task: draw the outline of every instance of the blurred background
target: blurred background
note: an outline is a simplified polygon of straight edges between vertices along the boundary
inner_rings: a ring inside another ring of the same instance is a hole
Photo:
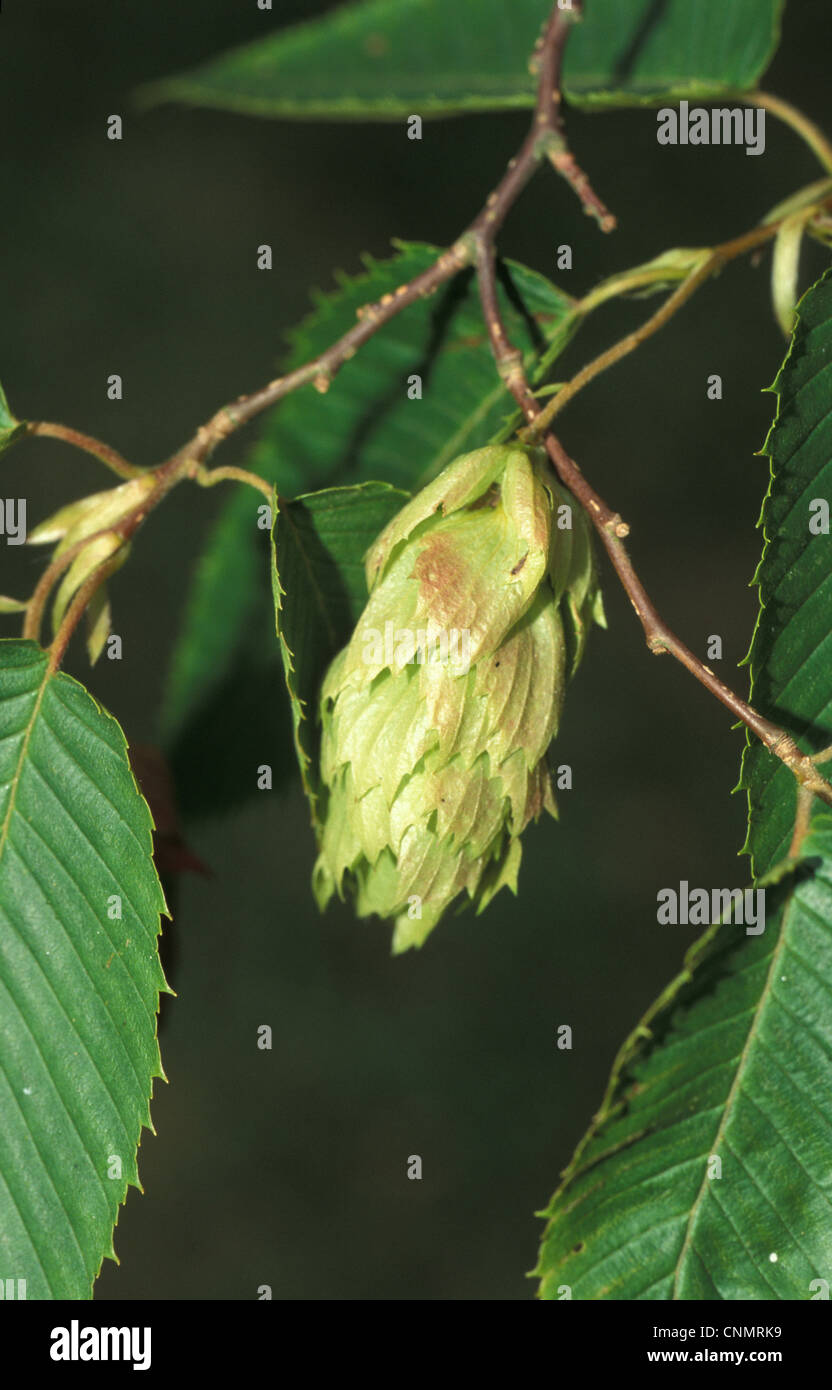
[[[574,789],[560,794],[561,818],[528,832],[518,900],[503,893],[484,916],[449,918],[421,952],[391,959],[387,925],[356,921],[345,906],[319,917],[308,888],[315,848],[296,783],[186,827],[189,843],[214,875],[180,880],[169,973],[178,998],[163,1000],[161,1047],[169,1086],[159,1082],[139,1161],[145,1195],[131,1191],[97,1290],[98,1299],[251,1299],[267,1283],[275,1299],[530,1299],[543,1208],[598,1104],[618,1045],[678,967],[695,929],[656,925],[656,891],[666,885],[742,886],[745,798],[733,796],[742,743],[726,712],[674,663],[650,657],[628,602],[605,565],[608,633],[596,632],[569,696],[554,761],[573,765]],[[426,123],[422,143],[406,140],[403,125],[285,123],[166,106],[139,114],[130,100],[135,87],[329,5],[285,0],[266,16],[247,0],[6,0],[0,15],[0,117],[3,201],[0,219],[0,378],[17,415],[59,420],[106,440],[140,465],[161,462],[219,405],[271,377],[288,328],[309,309],[309,287],[331,288],[334,268],[357,272],[362,250],[385,256],[393,235],[445,244],[470,220],[525,133],[525,113]],[[701,656],[711,633],[723,637],[722,677],[746,694],[745,656],[756,615],[757,520],[768,474],[760,449],[775,406],[768,387],[785,351],[769,302],[770,252],[728,267],[661,333],[583,393],[560,419],[560,435],[603,496],[631,523],[631,554],[661,613]],[[509,218],[500,249],[582,294],[605,276],[678,245],[710,244],[738,234],[820,171],[797,137],[768,117],[766,155],[749,159],[740,148],[658,147],[654,111],[569,116],[570,143],[620,224],[605,238],[555,176],[540,175]],[[228,492],[181,488],[150,519],[111,592],[125,659],[90,668],[77,640],[66,665],[119,718],[130,741],[151,743],[193,565]],[[826,0],[791,0],[780,52],[763,83],[824,123],[828,90]],[[106,470],[59,444],[35,440],[4,460],[5,495],[28,497],[30,527],[60,504],[109,484]],[[610,304],[595,314],[561,360],[564,377],[652,311],[656,301]],[[43,552],[0,548],[0,592],[29,593],[43,564]],[[233,438],[219,461],[244,465],[257,428]],[[276,249],[272,273],[257,272],[253,248],[266,241]],[[802,256],[802,289],[824,268],[814,247]],[[106,116],[124,114],[124,140],[105,139]],[[573,245],[573,271],[555,271],[558,244]],[[124,401],[106,400],[106,377],[123,375]],[[723,375],[724,400],[706,400],[706,377]],[[573,1050],[557,1049],[557,1028],[573,1027]],[[260,1024],[273,1028],[272,1051],[255,1046]],[[405,1176],[411,1154],[423,1158],[422,1181]]]

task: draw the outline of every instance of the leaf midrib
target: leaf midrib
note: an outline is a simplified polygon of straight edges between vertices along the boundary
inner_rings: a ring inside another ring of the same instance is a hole
[[[20,754],[14,776],[11,783],[8,808],[0,833],[0,863],[3,857],[8,840],[9,831],[16,804],[16,800],[21,777],[35,723],[39,714],[47,685],[53,673],[48,660],[45,666],[42,680],[37,693],[31,716],[25,730]]]
[[[769,1001],[774,972],[777,968],[785,945],[790,916],[794,906],[797,891],[796,886],[784,907],[779,936],[758,1004],[755,1008],[744,1047],[740,1056],[736,1074],[725,1102],[722,1118],[719,1123],[713,1143],[709,1149],[709,1156],[717,1152],[724,1139],[748,1064],[750,1052],[756,1040],[761,1017]],[[690,1251],[694,1228],[704,1203],[706,1193],[711,1191],[706,1162],[705,1173],[698,1193],[692,1205],[682,1246],[675,1265],[672,1295],[673,1300],[680,1300],[679,1285],[687,1255]]]
[[[47,686],[53,673],[47,660],[42,679],[38,688],[30,718],[26,726],[20,753],[10,789],[9,803],[0,834],[0,865],[2,863],[8,839],[11,822],[14,814],[18,789],[33,730],[39,714]],[[3,1183],[16,1209],[48,1288],[53,1293],[53,1286],[39,1255],[37,1245],[15,1196],[7,1184]],[[64,1211],[68,1225],[77,1246],[82,1262],[87,1267],[74,1225],[56,1188],[49,1168],[35,1144],[35,1150],[46,1173],[49,1182]],[[24,1126],[32,1133],[23,1115]],[[36,1047],[40,1053],[38,1042],[33,1038]],[[9,1086],[13,1096],[15,1090]]]

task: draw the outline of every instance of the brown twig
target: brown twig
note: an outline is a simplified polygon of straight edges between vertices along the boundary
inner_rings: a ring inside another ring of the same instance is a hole
[[[430,296],[445,282],[470,263],[470,248],[463,237],[440,256],[431,267],[380,300],[362,307],[358,312],[359,322],[325,351],[295,370],[274,380],[256,392],[241,396],[216,412],[170,462],[183,466],[184,476],[195,476],[199,467],[225,438],[273,404],[300,387],[311,382],[323,394],[339,370],[378,329],[395,315],[419,299]]]
[[[578,165],[573,155],[566,146],[563,137],[554,133],[546,143],[545,149],[548,159],[554,168],[569,184],[577,194],[587,214],[594,217],[603,232],[609,232],[615,229],[617,221],[592,189],[588,177]]]
[[[582,505],[596,529],[643,628],[648,648],[655,654],[670,653],[763,742],[770,751],[790,768],[799,783],[832,806],[832,787],[819,773],[813,759],[803,754],[789,734],[760,715],[728,687],[676,636],[659,614],[634,569],[623,541],[630,529],[592,487],[551,430],[545,430],[543,441],[557,476]],[[497,299],[493,258],[483,256],[478,267],[485,319],[497,368],[536,434],[541,431],[543,418],[560,399],[561,393],[542,411],[528,384],[520,355],[512,346],[501,317]]]
[[[522,356],[512,344],[503,321],[497,296],[493,237],[481,237],[478,250],[477,269],[483,312],[496,366],[536,436],[540,434],[557,476],[584,508],[595,527],[642,626],[649,650],[657,655],[668,652],[763,742],[770,752],[788,766],[801,786],[832,806],[832,786],[817,772],[816,761],[802,752],[788,733],[763,717],[738,696],[677,637],[660,616],[635,571],[623,541],[630,529],[617,512],[613,512],[589,483],[547,424],[569,393],[569,385],[541,410],[526,377]],[[719,263],[727,248],[729,255],[734,248],[748,249],[766,240],[771,230],[766,225],[716,250],[707,263],[698,267],[654,317],[658,328],[666,320],[669,301],[676,300],[676,308]],[[546,98],[541,87],[539,109]]]
[[[774,221],[719,247],[700,263],[644,326],[593,361],[542,410],[526,378],[522,356],[513,346],[503,323],[496,287],[495,237],[512,206],[544,157],[566,178],[587,211],[608,231],[615,223],[567,148],[562,122],[560,76],[564,49],[572,23],[581,18],[582,0],[574,0],[570,10],[554,5],[536,49],[534,62],[540,76],[534,117],[526,139],[486,204],[462,236],[425,271],[390,294],[358,311],[358,323],[315,359],[217,411],[188,444],[155,470],[158,485],[113,529],[127,539],[164,495],[185,476],[206,484],[223,476],[242,478],[245,471],[229,468],[207,473],[203,465],[219,442],[290,392],[310,382],[324,393],[337,372],[378,329],[413,302],[430,295],[463,268],[475,265],[484,317],[497,369],[527,419],[532,435],[544,434],[545,446],[557,475],[587,511],[643,627],[649,649],[656,654],[669,652],[791,769],[800,785],[832,805],[832,787],[817,773],[816,760],[803,754],[789,735],[756,712],[725,685],[673,633],[659,615],[634,570],[623,541],[629,529],[594,490],[548,426],[555,414],[591,379],[660,328],[703,281],[730,258],[763,243],[778,231]],[[97,568],[74,597],[51,651],[50,662],[57,666],[85,605],[115,564],[110,559]],[[49,566],[29,603],[23,635],[37,635],[50,588],[75,553],[94,538],[88,537]],[[78,444],[130,478],[140,472],[105,445],[63,427],[35,423],[29,432],[51,434]],[[784,116],[786,104],[768,97],[760,103]]]
[[[804,754],[786,731],[764,718],[720,680],[675,634],[660,616],[633,568],[623,540],[630,530],[618,514],[613,512],[588,483],[555,436],[549,432],[544,443],[559,477],[581,502],[595,525],[612,563],[642,625],[648,647],[655,654],[669,653],[761,740],[770,752],[790,768],[799,783],[832,806],[832,787],[819,773],[812,758]]]
[[[581,0],[573,0],[572,9],[561,10],[555,3],[536,48],[535,64],[540,74],[537,103],[531,127],[517,155],[511,161],[503,177],[471,224],[431,267],[380,300],[358,310],[358,323],[316,358],[249,395],[221,408],[179,453],[179,460],[190,459],[194,470],[210,456],[216,446],[232,432],[294,390],[311,382],[324,393],[338,371],[377,330],[408,306],[434,292],[464,268],[478,265],[486,247],[490,247],[505,217],[543,160],[549,158],[555,146],[560,152],[559,171],[565,175],[589,213],[598,214],[611,226],[610,215],[593,192],[588,179],[567,152],[560,109],[560,71],[565,44],[572,25],[582,17]]]
[[[816,760],[802,752],[788,733],[760,715],[718,678],[675,634],[660,616],[635,571],[623,542],[630,529],[617,512],[613,512],[587,481],[577,464],[569,456],[551,430],[546,433],[543,441],[558,477],[583,506],[593,523],[644,630],[647,646],[653,654],[659,655],[668,652],[760,739],[771,752],[790,768],[799,783],[832,806],[832,787],[817,771]],[[527,398],[522,384],[516,382],[515,398],[531,423],[536,425],[537,404],[533,397]]]
[[[555,29],[557,15],[553,12],[547,30],[539,44],[539,59],[536,63],[540,73],[536,118],[538,133],[538,146],[558,174],[563,177],[577,195],[587,215],[594,217],[603,232],[613,231],[617,221],[593,190],[588,177],[578,164],[568,147],[563,126],[561,111],[562,102],[561,75],[563,56],[568,30]],[[564,11],[564,17],[571,17],[572,22],[579,22],[583,16],[583,0],[574,0],[570,10]]]
[[[565,149],[560,107],[559,78],[564,46],[572,24],[581,17],[581,0],[573,0],[572,9],[562,10],[555,4],[536,48],[536,64],[540,73],[537,104],[531,127],[516,157],[467,230],[426,270],[381,299],[358,310],[358,323],[316,358],[249,395],[245,395],[216,412],[186,445],[154,470],[158,485],[114,527],[107,528],[128,538],[172,487],[186,477],[204,484],[220,480],[220,470],[208,474],[203,465],[218,444],[265,409],[308,382],[324,393],[337,372],[384,324],[417,300],[429,296],[466,266],[480,266],[485,257],[493,257],[494,238],[509,211],[543,159],[549,155],[553,138]],[[24,636],[38,638],[44,608],[54,582],[76,553],[94,537],[88,537],[48,566],[31,599],[24,624]],[[130,478],[141,472],[107,446],[66,427],[36,423],[29,428],[31,433],[50,433],[94,454]],[[571,181],[588,211],[600,206],[585,175],[574,164]],[[73,607],[82,592],[92,597],[97,569],[73,601]],[[233,472],[229,467],[221,476],[243,478],[244,470]],[[254,475],[245,475],[243,480],[251,483]]]
[[[26,421],[25,426],[26,432],[32,436],[49,437],[61,440],[97,458],[119,476],[128,479],[138,476],[143,470],[127,461],[121,454],[110,446],[73,428],[52,422],[38,421]]]

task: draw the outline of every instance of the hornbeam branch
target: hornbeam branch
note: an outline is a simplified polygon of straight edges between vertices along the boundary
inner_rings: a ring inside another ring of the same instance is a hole
[[[595,527],[642,626],[649,651],[658,655],[668,652],[763,742],[770,752],[791,769],[800,786],[832,806],[832,786],[819,774],[817,760],[803,754],[788,732],[764,718],[717,677],[670,629],[658,612],[633,567],[624,542],[630,527],[596,492],[547,424],[569,388],[565,388],[542,410],[527,379],[521,354],[512,344],[504,323],[497,294],[493,237],[480,240],[477,269],[483,313],[497,369],[530,425],[525,434],[540,435],[557,476],[584,508]],[[696,270],[675,294],[681,302],[714,268],[710,261]],[[746,246],[766,239],[767,229],[745,237]]]
[[[554,4],[532,62],[539,75],[538,95],[530,130],[503,177],[467,230],[424,272],[358,312],[358,323],[315,359],[217,411],[191,441],[155,470],[156,488],[114,528],[125,542],[173,486],[186,477],[207,485],[223,477],[243,480],[243,470],[223,469],[209,475],[204,465],[216,447],[238,428],[294,390],[310,382],[324,393],[337,372],[378,329],[415,301],[430,295],[464,268],[475,266],[484,318],[497,369],[529,423],[525,435],[542,438],[555,472],[589,515],[641,623],[649,649],[656,654],[669,652],[791,769],[801,787],[832,805],[832,787],[816,769],[823,756],[806,757],[788,733],[764,718],[726,686],[678,638],[660,616],[635,572],[624,543],[630,528],[596,493],[549,427],[550,419],[585,382],[654,333],[707,277],[729,257],[769,239],[775,230],[765,227],[715,249],[708,260],[698,266],[643,329],[598,358],[542,410],[526,378],[522,356],[512,344],[503,321],[496,286],[496,236],[512,206],[543,160],[550,160],[605,231],[616,224],[568,150],[561,113],[561,72],[564,49],[572,24],[582,16],[582,0],[574,0],[569,10]],[[73,630],[96,589],[114,566],[109,561],[93,573],[75,597],[52,648],[51,665],[58,666]],[[38,423],[29,432],[57,435],[97,455],[124,477],[139,471],[107,446],[69,429]],[[25,635],[36,635],[51,585],[74,555],[75,546],[47,569],[28,607]],[[774,110],[773,98],[759,102]]]

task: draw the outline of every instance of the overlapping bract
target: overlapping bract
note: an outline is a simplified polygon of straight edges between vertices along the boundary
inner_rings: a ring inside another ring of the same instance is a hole
[[[394,953],[422,944],[450,903],[464,891],[480,912],[504,884],[516,891],[522,830],[545,809],[557,814],[544,755],[557,730],[567,680],[580,660],[590,622],[603,622],[587,520],[562,489],[545,475],[543,457],[508,444],[461,456],[401,510],[365,556],[369,598],[348,645],[332,662],[321,691],[323,806],[314,887],[320,906],[350,887],[360,916],[375,914],[394,920]]]
[[[52,609],[52,632],[57,632],[73,598],[98,567],[112,559],[116,568],[125,562],[130,547],[116,528],[156,487],[156,476],[149,471],[122,484],[71,503],[37,526],[28,537],[29,544],[57,544],[53,556],[56,560],[69,549],[77,548],[77,552],[67,567],[57,588]],[[91,663],[95,664],[110,632],[111,618],[106,586],[102,585],[93,596],[87,611],[88,631],[87,645]]]

